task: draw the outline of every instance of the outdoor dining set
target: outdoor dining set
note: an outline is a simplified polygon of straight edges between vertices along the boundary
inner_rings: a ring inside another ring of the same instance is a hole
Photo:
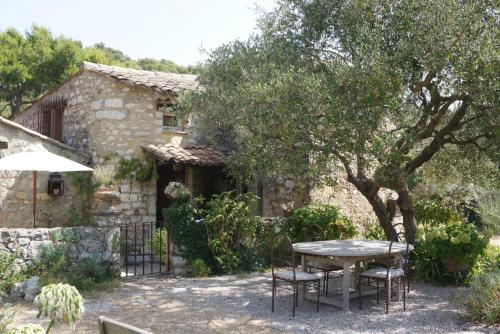
[[[381,290],[385,292],[386,313],[388,313],[394,288],[398,300],[403,299],[403,308],[406,309],[406,295],[409,291],[409,254],[414,247],[406,242],[402,231],[397,233],[397,237],[393,241],[371,240],[322,240],[324,235],[319,226],[314,226],[314,230],[306,236],[308,241],[297,243],[292,243],[289,237],[283,234],[276,234],[273,241],[271,253],[272,273],[272,311],[274,312],[276,292],[278,287],[285,287],[293,291],[292,311],[293,317],[299,301],[306,299],[316,301],[316,310],[319,310],[319,302],[339,307],[345,311],[349,311],[351,299],[357,298],[361,310],[363,297],[376,294],[379,305]],[[329,291],[329,282],[332,278],[342,278],[341,290]],[[402,230],[402,224],[398,224],[397,228]]]

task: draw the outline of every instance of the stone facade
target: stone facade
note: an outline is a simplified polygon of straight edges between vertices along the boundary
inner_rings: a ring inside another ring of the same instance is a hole
[[[77,261],[97,254],[105,261],[117,261],[119,257],[118,239],[120,235],[119,228],[76,227],[64,227],[60,228],[37,228],[33,229],[17,228],[0,228],[0,251],[12,253],[20,251],[20,265],[25,268],[33,259],[37,258],[44,247],[50,247],[62,242],[71,242],[70,253],[71,260]]]
[[[126,85],[105,75],[88,71],[83,71],[43,98],[57,97],[67,98],[67,106],[64,112],[63,135],[63,143],[91,156],[93,165],[107,164],[116,170],[120,159],[133,157],[143,160],[150,161],[152,157],[145,154],[141,146],[142,144],[183,143],[194,143],[196,139],[196,131],[190,131],[189,121],[183,130],[165,130],[162,125],[163,113],[156,110],[157,100],[174,99],[173,95],[169,93],[162,94],[150,89]],[[114,182],[121,194],[121,201],[117,223],[130,223],[156,221],[156,182],[153,180],[145,185],[127,182]],[[14,120],[29,128],[36,129],[37,123],[36,108],[31,108]]]
[[[33,179],[32,172],[0,171],[0,227],[33,227],[32,209],[33,205]],[[81,205],[81,200],[74,186],[67,178],[67,174],[62,174],[66,178],[65,185],[65,192],[63,196],[51,196],[47,194],[48,177],[50,173],[39,172],[36,193],[37,199],[36,226],[43,227],[62,226],[67,224],[73,211],[79,209]],[[48,151],[55,154],[64,156],[83,164],[88,164],[89,158],[70,147],[25,128],[13,122],[0,118],[0,132],[8,142],[8,149],[0,149],[0,157],[24,151]]]
[[[202,144],[202,135],[198,130],[195,118],[185,121],[180,129],[173,129],[163,126],[164,112],[157,110],[158,101],[174,101],[178,93],[171,85],[167,87],[157,84],[160,76],[157,72],[136,71],[94,64],[83,69],[63,84],[42,98],[61,97],[67,99],[67,106],[64,112],[63,142],[83,153],[91,156],[93,166],[107,164],[116,169],[120,159],[134,157],[143,161],[154,160],[154,156],[143,149],[145,145],[171,144],[180,146]],[[367,201],[349,184],[339,176],[339,184],[333,188],[321,188],[305,189],[298,187],[296,181],[283,178],[265,180],[260,188],[256,182],[249,185],[248,189],[263,198],[259,212],[266,216],[282,216],[284,203],[294,202],[296,207],[310,201],[328,202],[335,204],[358,225],[364,225],[375,218]],[[120,204],[116,207],[117,215],[112,218],[116,224],[148,222],[157,220],[157,181],[153,180],[144,185],[126,182],[116,182],[115,187],[120,195]],[[218,183],[198,167],[186,165],[184,169],[184,182],[194,194],[205,186],[203,182]],[[37,125],[36,108],[32,107],[16,118],[16,122],[36,130]],[[186,89],[196,89],[192,82],[186,85]]]

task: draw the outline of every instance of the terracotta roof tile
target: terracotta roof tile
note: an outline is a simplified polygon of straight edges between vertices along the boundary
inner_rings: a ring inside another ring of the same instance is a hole
[[[176,94],[186,90],[199,90],[200,88],[196,75],[171,73],[148,71],[98,64],[83,61],[81,65],[81,69],[97,73],[101,73],[131,86],[140,86],[148,88],[152,88],[162,93],[168,92],[172,92]]]
[[[153,154],[161,160],[166,161],[172,161],[189,165],[204,166],[221,166],[225,165],[225,154],[211,146],[205,145],[190,146],[182,147],[171,144],[155,145],[149,144],[143,144],[141,148]]]

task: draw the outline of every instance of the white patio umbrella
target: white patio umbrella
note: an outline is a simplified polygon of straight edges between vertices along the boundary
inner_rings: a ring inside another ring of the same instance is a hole
[[[39,171],[56,172],[94,171],[93,169],[68,159],[49,152],[42,151],[40,152],[22,152],[10,155],[0,159],[0,170],[13,171],[33,171],[33,227],[35,227],[36,209],[36,196],[37,174]]]

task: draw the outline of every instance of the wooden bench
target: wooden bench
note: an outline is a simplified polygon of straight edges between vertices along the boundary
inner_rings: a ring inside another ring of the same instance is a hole
[[[98,323],[100,334],[153,334],[153,333],[118,321],[107,318],[103,316],[99,316]]]

